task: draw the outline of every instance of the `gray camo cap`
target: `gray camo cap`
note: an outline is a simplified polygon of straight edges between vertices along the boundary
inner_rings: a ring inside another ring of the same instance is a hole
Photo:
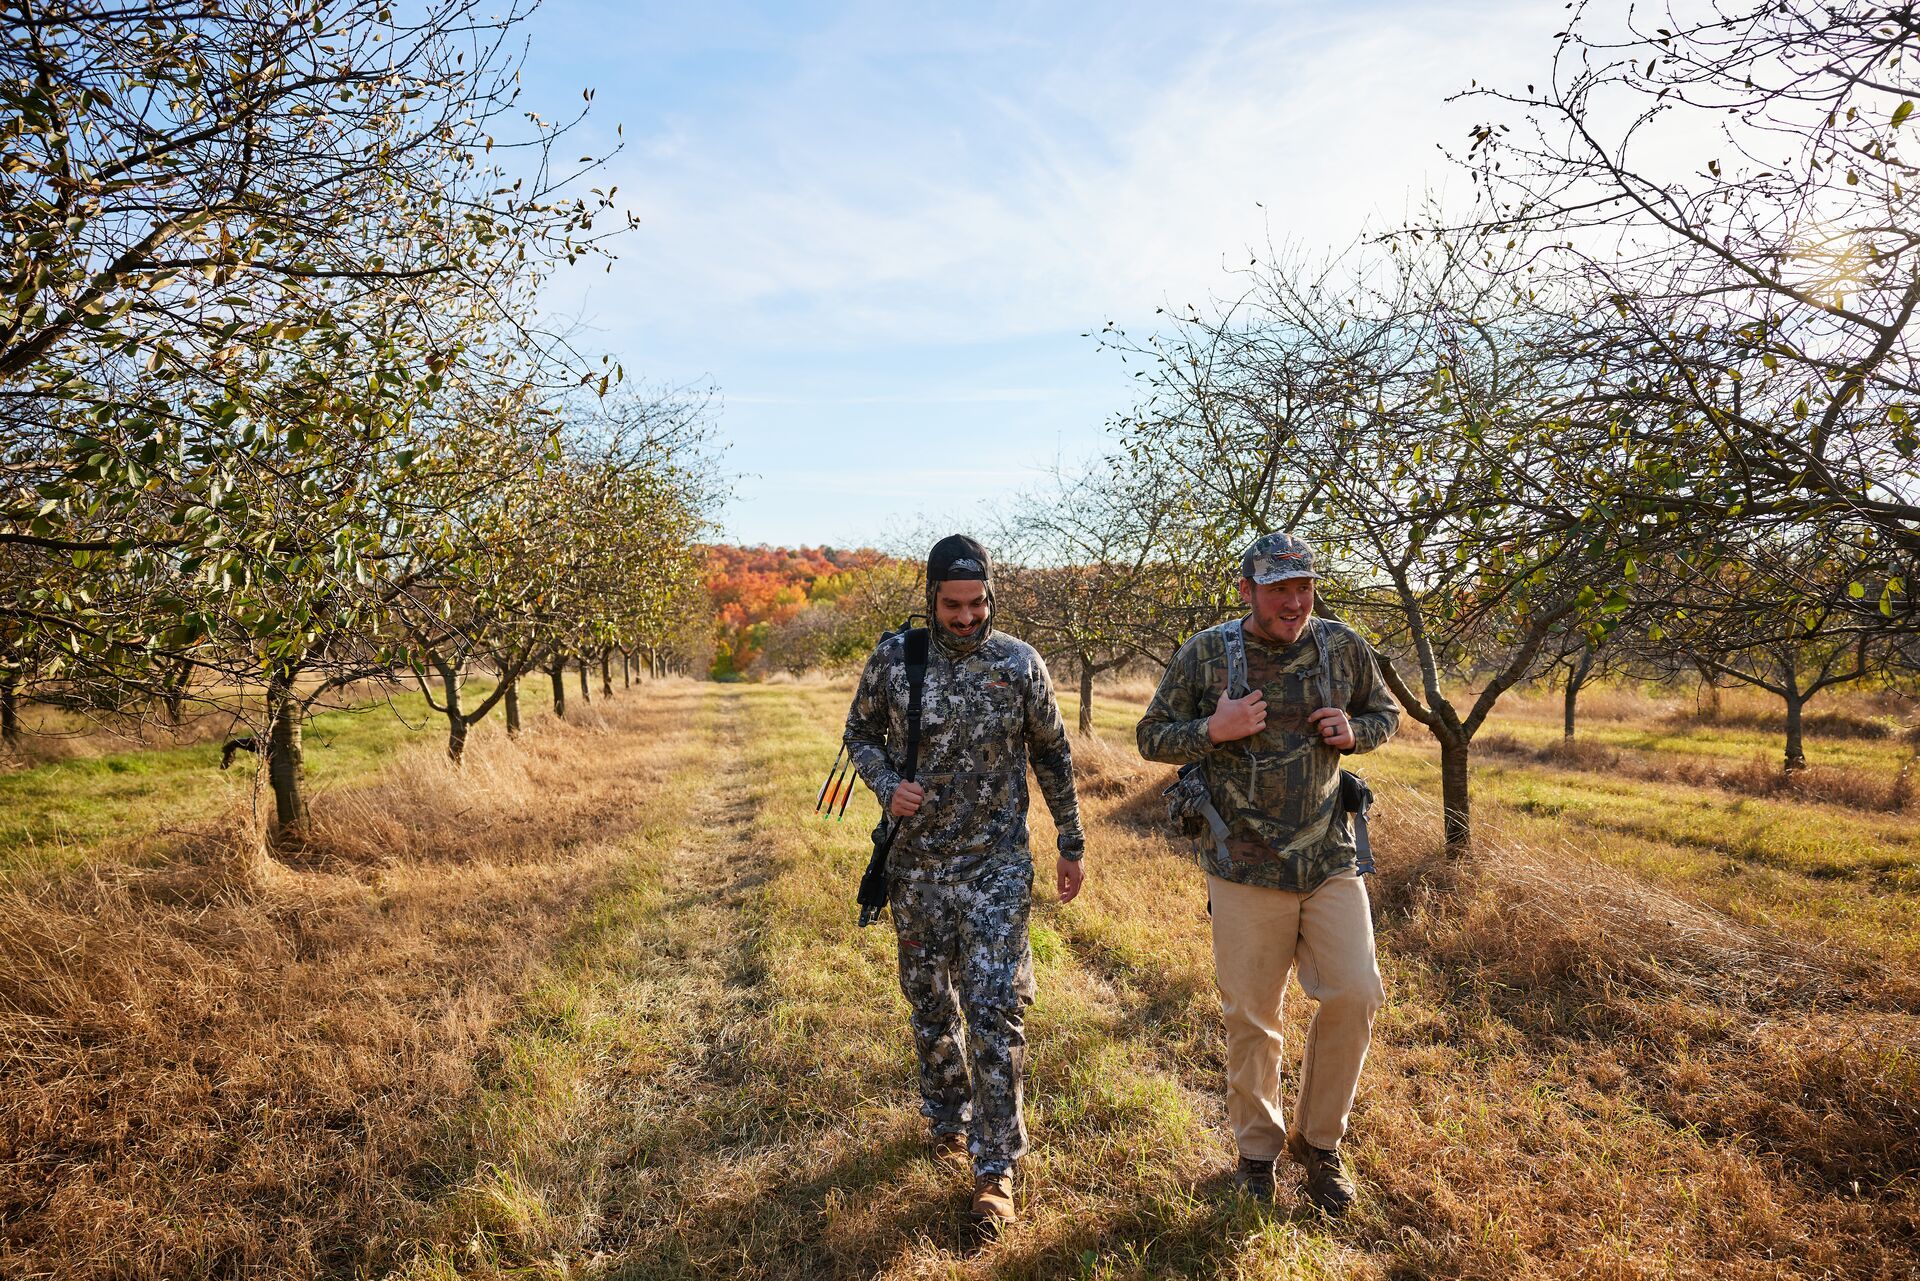
[[[1243,554],[1241,561],[1241,576],[1257,584],[1269,584],[1296,578],[1318,579],[1314,557],[1310,545],[1289,532],[1281,531],[1264,535],[1254,541]]]

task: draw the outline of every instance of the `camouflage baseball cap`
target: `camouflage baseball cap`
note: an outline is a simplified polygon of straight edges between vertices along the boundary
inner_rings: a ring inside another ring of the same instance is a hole
[[[1255,540],[1244,552],[1241,561],[1241,576],[1257,584],[1269,584],[1295,578],[1318,579],[1312,548],[1304,541],[1285,531],[1266,534]]]

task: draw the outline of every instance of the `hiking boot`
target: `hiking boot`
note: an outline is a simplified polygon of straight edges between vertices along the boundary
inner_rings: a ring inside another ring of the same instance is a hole
[[[993,1236],[1017,1220],[1013,1197],[1013,1181],[1011,1172],[997,1174],[982,1175],[977,1178],[970,1210],[970,1220],[984,1235]]]
[[[931,1160],[937,1164],[955,1164],[967,1161],[969,1157],[968,1141],[965,1133],[935,1133],[930,1136],[929,1145],[929,1155]]]
[[[1240,1156],[1232,1175],[1233,1186],[1238,1193],[1263,1201],[1271,1201],[1275,1190],[1274,1159],[1263,1160]]]
[[[1302,1195],[1308,1203],[1331,1217],[1341,1216],[1356,1198],[1356,1189],[1345,1171],[1337,1148],[1332,1150],[1316,1148],[1306,1143],[1303,1136],[1296,1132],[1288,1137],[1288,1153],[1306,1169]]]

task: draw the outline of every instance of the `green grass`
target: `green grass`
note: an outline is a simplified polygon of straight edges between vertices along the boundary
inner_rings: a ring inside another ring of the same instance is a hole
[[[1545,849],[1562,851],[1621,867],[1744,922],[1801,933],[1850,950],[1863,964],[1881,959],[1920,968],[1920,830],[1909,815],[1869,813],[1838,806],[1743,796],[1716,788],[1657,783],[1495,758],[1475,763],[1472,788],[1476,829]],[[1391,744],[1358,765],[1373,781],[1404,786],[1438,800],[1438,757],[1430,747]]]
[[[257,757],[238,753],[232,770],[220,771],[221,743],[207,742],[184,747],[140,749],[53,762],[0,775],[0,874],[31,868],[46,870],[77,865],[110,842],[131,849],[167,828],[202,821],[243,802],[253,785]],[[445,735],[445,722],[416,691],[353,709],[326,711],[308,720],[303,749],[310,787],[341,786],[374,774],[401,745]],[[469,685],[469,700],[491,691],[492,681]]]

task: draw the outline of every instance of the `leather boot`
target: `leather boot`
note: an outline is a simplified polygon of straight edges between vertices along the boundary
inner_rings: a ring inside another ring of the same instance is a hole
[[[1236,1191],[1260,1201],[1270,1201],[1273,1197],[1275,1188],[1274,1161],[1257,1159],[1240,1156],[1231,1177]]]
[[[977,1178],[969,1215],[974,1225],[986,1235],[997,1235],[1002,1229],[1016,1222],[1012,1174],[1008,1172],[995,1175],[982,1175]]]
[[[1348,1209],[1357,1195],[1355,1187],[1345,1171],[1337,1148],[1329,1150],[1317,1148],[1307,1144],[1303,1136],[1296,1132],[1288,1136],[1288,1153],[1305,1168],[1306,1175],[1303,1187],[1304,1200],[1331,1217],[1338,1217]]]

